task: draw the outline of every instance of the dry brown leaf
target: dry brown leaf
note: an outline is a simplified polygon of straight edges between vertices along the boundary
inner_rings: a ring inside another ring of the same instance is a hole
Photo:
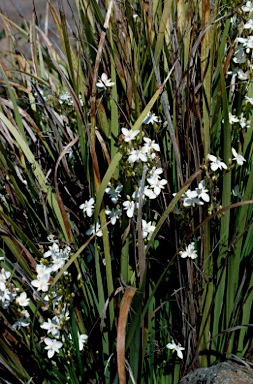
[[[125,360],[125,345],[126,325],[129,311],[132,300],[135,293],[137,289],[132,287],[128,286],[125,291],[121,304],[119,318],[118,322],[117,337],[117,362],[119,382],[121,384],[126,384]]]

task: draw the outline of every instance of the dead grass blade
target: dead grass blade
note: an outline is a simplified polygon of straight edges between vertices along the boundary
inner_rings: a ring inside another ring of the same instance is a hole
[[[126,326],[128,315],[133,297],[138,289],[128,286],[125,291],[121,304],[118,324],[117,335],[117,362],[119,381],[120,384],[126,384],[125,358],[125,344],[126,330]]]

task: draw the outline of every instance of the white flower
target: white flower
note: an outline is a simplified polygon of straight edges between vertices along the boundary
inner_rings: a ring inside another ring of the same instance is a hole
[[[48,334],[51,333],[55,338],[59,338],[60,337],[60,333],[58,328],[59,324],[59,318],[58,320],[57,316],[53,316],[55,317],[51,320],[49,317],[47,322],[43,322],[40,326],[41,328],[46,329]]]
[[[132,194],[132,198],[136,203],[138,206],[139,196],[140,198],[140,193],[142,188],[141,187],[141,181],[138,182],[139,186]],[[142,196],[142,201],[144,204],[145,200],[145,193],[144,195],[145,188],[147,188],[145,185],[144,190]]]
[[[225,168],[223,169],[227,169],[227,165],[224,162],[220,161],[220,159],[213,155],[208,154],[207,156],[208,158],[211,162],[211,168],[214,172],[215,171],[219,168],[220,169]]]
[[[19,295],[21,296],[16,297],[16,303],[21,306],[28,306],[29,304],[30,299],[26,297],[28,296],[27,295],[26,292],[23,292]]]
[[[133,14],[133,17],[134,21],[137,21],[135,22],[140,21],[140,18],[138,14]]]
[[[105,190],[106,193],[110,195],[111,202],[112,201],[115,205],[117,202],[119,197],[121,197],[120,192],[122,191],[123,187],[123,185],[118,185],[116,188],[112,187],[107,187]]]
[[[243,113],[241,113],[239,123],[242,129],[243,128],[248,128],[246,129],[250,128],[250,124],[251,122],[250,120],[246,120],[246,119],[243,115]]]
[[[147,180],[157,197],[159,195],[161,191],[167,183],[167,180],[163,179],[159,179],[161,178],[156,174],[154,173],[151,177],[147,178]],[[145,193],[146,195],[146,192]]]
[[[108,79],[108,78],[107,74],[103,73],[101,76],[101,80],[99,80],[96,84],[96,85],[99,89],[100,90],[106,89],[106,88],[114,86],[115,83],[110,80],[112,79]]]
[[[247,96],[245,96],[245,98],[252,106],[253,104],[253,98],[251,98]]]
[[[232,190],[232,192],[233,196],[238,197],[242,200],[243,199],[243,195],[240,191],[239,189],[239,185],[237,184]]]
[[[192,259],[194,259],[198,257],[197,252],[196,253],[194,242],[193,242],[189,244],[185,251],[180,251],[179,253],[182,258],[184,258],[188,257]]]
[[[153,199],[157,198],[157,196],[153,190],[149,188],[147,187],[149,186],[145,186],[144,189],[144,195],[148,197],[149,199]]]
[[[139,205],[134,203],[136,202],[132,201],[126,200],[128,201],[123,202],[124,209],[126,210],[126,213],[129,218],[132,218],[134,214],[135,206],[137,207]]]
[[[147,162],[147,160],[148,160],[146,155],[144,151],[142,150],[144,149],[139,149],[137,150],[133,149],[130,153],[130,155],[128,159],[129,163],[131,163],[131,164],[139,160],[141,160],[143,162]]]
[[[24,309],[20,312],[20,315],[24,317],[25,318],[30,318],[30,315],[28,311]]]
[[[248,29],[252,30],[253,28],[253,20],[251,19],[250,18],[246,24],[245,23],[243,29]]]
[[[63,320],[65,322],[70,319],[69,309],[68,311],[67,306],[65,303],[64,306],[60,315],[59,316],[59,321]]]
[[[185,194],[182,195],[183,201],[183,205],[186,207],[192,206],[195,207],[195,204],[199,205],[203,205],[204,203],[198,199],[198,193],[195,189],[195,191],[190,191],[192,190],[188,189]]]
[[[72,148],[69,148],[66,153],[67,156],[68,154],[68,159],[70,160],[74,157],[74,153]],[[65,149],[65,147],[62,148]]]
[[[151,220],[150,222],[146,222],[146,220],[142,219],[142,233],[143,239],[147,237],[149,235],[153,233],[156,227],[152,225]]]
[[[246,3],[247,4],[241,7],[241,8],[243,12],[249,12],[253,11],[252,1],[251,3],[251,1],[247,1]]]
[[[186,349],[180,346],[182,345],[178,344],[178,346],[172,339],[172,343],[168,343],[166,346],[167,348],[172,349],[172,350],[177,352],[177,356],[181,359],[183,359],[183,355],[182,350]]]
[[[143,121],[143,124],[147,124],[151,123],[153,125],[155,123],[159,123],[161,122],[160,118],[153,113],[152,115],[151,112],[148,112],[148,113]]]
[[[38,279],[39,279],[44,275],[46,274],[47,275],[51,273],[51,267],[49,267],[43,264],[37,264],[36,267],[36,271],[38,275]]]
[[[159,175],[163,173],[163,170],[160,166],[160,168],[153,167],[149,172],[150,176],[151,176],[155,174],[155,175]]]
[[[62,299],[62,295],[57,295],[57,293],[55,291],[55,286],[53,286],[52,288],[51,286],[50,297],[48,294],[43,297],[44,301],[50,302],[48,301],[52,300],[52,306],[54,310],[56,306],[58,306],[59,301]],[[52,299],[53,297],[53,301]]]
[[[137,135],[138,135],[140,131],[139,130],[135,130],[133,131],[132,129],[128,130],[127,128],[122,128],[121,130],[124,136],[124,141],[126,142],[130,142],[135,139]]]
[[[209,192],[206,188],[205,190],[206,184],[204,180],[203,180],[198,184],[198,188],[196,188],[196,190],[198,194],[198,198],[202,198],[202,200],[206,201],[204,202],[209,202],[210,200],[210,198],[208,194],[206,193]]]
[[[50,256],[57,255],[59,254],[59,247],[57,243],[53,243],[53,245],[51,246],[49,246],[49,250],[48,251],[44,253],[44,257],[46,258]]]
[[[243,162],[247,160],[243,157],[244,156],[238,154],[234,148],[232,148],[232,153],[234,157],[233,160],[237,160],[236,161],[238,165],[243,165]]]
[[[47,237],[47,239],[49,242],[58,243],[59,242],[56,238],[55,240],[55,235],[53,234],[49,234]]]
[[[5,309],[9,306],[11,301],[15,298],[16,294],[16,293],[12,288],[12,292],[8,291],[10,290],[6,288],[4,290],[0,290],[0,301],[2,304],[2,308]]]
[[[229,112],[229,123],[232,124],[235,122],[239,122],[239,119],[234,115]]]
[[[239,16],[237,15],[235,15],[230,18],[230,22],[232,25],[233,26],[237,27],[240,23],[241,20]]]
[[[237,37],[239,38],[235,39],[242,44],[246,48],[246,52],[249,53],[250,53],[250,49],[252,49],[253,47],[253,36],[248,36],[248,38]]]
[[[48,358],[52,358],[56,352],[57,353],[58,353],[60,348],[61,348],[63,344],[62,342],[55,339],[45,338],[44,341],[47,346],[46,345],[45,349],[48,350]]]
[[[89,337],[85,334],[81,334],[81,336],[78,331],[78,338],[79,346],[79,350],[82,351],[84,347],[84,345],[86,342],[88,338]]]
[[[248,79],[249,75],[248,71],[244,72],[240,69],[238,69],[237,73],[238,79],[244,81]]]
[[[89,337],[85,334],[81,334],[81,336],[78,331],[78,337],[79,351],[82,351],[84,347],[84,345],[86,342],[88,338]],[[72,339],[72,337],[73,336],[69,335],[70,339]]]
[[[147,180],[157,197],[160,193],[162,188],[163,190],[164,188],[164,187],[167,183],[168,182],[164,179],[161,179],[159,175],[162,173],[162,168],[157,168],[157,170],[154,166],[150,172],[150,177],[147,178]],[[148,196],[149,191],[144,191],[144,193]],[[152,198],[151,196],[150,198]]]
[[[67,247],[63,250],[60,250],[60,251],[58,255],[54,255],[52,256],[52,260],[53,264],[55,262],[57,263],[59,259],[63,260],[67,260],[69,257],[70,253],[70,249],[71,248]]]
[[[102,237],[103,233],[102,235],[102,230],[100,229],[100,225],[98,222],[96,225],[96,229],[95,227],[94,223],[86,232],[87,235],[91,235],[95,233],[96,235],[96,236],[101,237]],[[95,231],[95,229],[96,230],[96,234]]]
[[[239,43],[237,50],[235,52],[235,57],[233,59],[234,62],[238,64],[242,64],[246,62],[246,58],[243,46],[240,44]]]
[[[64,258],[66,260],[68,259],[71,253],[71,248],[68,246],[67,245],[64,249],[64,250],[61,251],[61,255],[63,259]]]
[[[30,325],[29,319],[23,316],[22,316],[12,325],[12,329],[14,330],[19,329],[22,327],[26,327]]]
[[[155,141],[145,137],[143,139],[145,142],[144,146],[143,146],[145,153],[150,153],[151,149],[153,149],[158,152],[159,150],[160,152],[160,149],[159,144],[155,143]]]
[[[52,259],[52,263],[53,263],[50,267],[51,271],[54,272],[58,271],[60,269],[65,265],[65,260],[63,256],[62,258],[62,254],[57,255],[59,256],[54,256]]]
[[[85,203],[84,203],[79,206],[79,208],[84,211],[82,212],[85,214],[89,217],[91,217],[92,216],[94,207],[95,199],[92,197],[88,202],[86,199]]]
[[[59,96],[59,103],[62,104],[66,101],[70,102],[69,101],[71,100],[71,96],[69,92],[67,91],[63,93]]]
[[[122,211],[120,210],[122,209],[114,209],[113,207],[111,211],[109,208],[105,210],[106,213],[109,217],[111,221],[111,224],[114,225],[115,225],[116,221],[119,217],[120,216]]]
[[[137,187],[139,188],[135,190],[132,194],[132,199],[136,201],[138,201],[139,200],[140,192],[141,187]],[[144,196],[143,197],[144,199]]]
[[[5,291],[6,287],[6,280],[8,280],[11,274],[11,272],[9,271],[5,271],[5,269],[3,268],[1,269],[0,278],[0,291]]]
[[[33,280],[32,279],[31,284],[38,289],[36,290],[39,291],[47,292],[48,290],[50,275],[51,274],[45,274],[41,276],[40,277],[39,275],[37,280]]]

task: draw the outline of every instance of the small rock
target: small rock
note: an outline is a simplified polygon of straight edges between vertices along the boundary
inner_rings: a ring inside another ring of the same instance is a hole
[[[200,368],[190,373],[186,376],[180,380],[178,384],[253,384],[253,369],[249,365],[239,364],[229,360],[221,363],[209,368]]]

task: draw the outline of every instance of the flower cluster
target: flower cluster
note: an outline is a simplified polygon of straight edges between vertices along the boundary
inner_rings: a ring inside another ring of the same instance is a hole
[[[60,340],[60,331],[68,319],[69,321],[69,312],[65,304],[62,308],[61,302],[62,296],[57,294],[57,287],[50,287],[50,281],[52,277],[52,274],[58,272],[63,267],[70,256],[71,252],[71,248],[68,246],[62,249],[60,248],[57,239],[56,241],[52,235],[47,239],[54,242],[48,247],[48,251],[45,252],[40,264],[36,265],[37,278],[31,281],[32,286],[36,288],[38,292],[46,293],[43,298],[44,302],[49,305],[51,301],[55,311],[56,308],[59,314],[55,315],[52,319],[48,318],[48,321],[43,321],[40,327],[47,330],[47,334],[51,335],[53,338],[45,337],[44,342],[46,345],[45,349],[48,351],[48,358],[53,358],[55,351],[57,354],[64,343]]]
[[[250,120],[246,120],[245,116],[244,118],[244,113],[242,112],[239,117],[236,116],[230,113],[229,114],[229,120],[230,124],[239,123],[240,126],[243,130],[243,128],[247,128],[247,130],[250,126]],[[248,104],[248,101],[251,105],[253,103],[253,99],[246,96],[245,95],[245,99]]]
[[[245,64],[247,61],[247,55],[251,53],[251,51],[253,48],[253,36],[249,35],[249,33],[251,33],[253,29],[252,8],[252,3],[251,1],[247,1],[246,5],[242,6],[241,8],[242,12],[241,17],[239,21],[242,27],[242,29],[244,36],[237,37],[236,41],[238,44],[237,48],[235,51],[234,55],[233,62],[237,64]],[[234,20],[234,19],[230,20],[233,24]],[[238,19],[237,22],[238,24]]]
[[[236,38],[237,46],[235,50],[234,55],[232,62],[234,65],[231,70],[228,74],[232,75],[231,83],[234,90],[234,86],[236,77],[242,82],[246,84],[250,82],[251,74],[253,67],[252,63],[253,43],[253,38],[252,33],[253,27],[252,8],[253,10],[252,1],[247,1],[246,4],[241,7],[241,12],[239,13],[231,19],[231,24],[236,27],[239,26],[239,32],[240,36]],[[231,124],[238,123],[241,128],[250,128],[250,121],[245,117],[243,111],[240,116],[235,116],[230,113],[229,116],[229,120]],[[245,104],[249,103],[252,104],[253,102],[252,98],[247,95],[245,97]],[[246,87],[246,89],[250,89],[250,87]]]
[[[55,309],[57,306],[57,314],[51,318],[48,318],[47,321],[43,321],[40,325],[41,328],[47,331],[47,335],[52,336],[44,338],[44,342],[46,345],[45,349],[47,350],[48,358],[53,357],[54,353],[58,353],[60,348],[63,346],[64,338],[61,334],[61,330],[67,331],[67,327],[64,327],[70,318],[69,313],[69,309],[68,311],[66,304],[61,307],[60,302],[61,296],[59,296],[52,302]],[[49,298],[47,295],[45,299]]]
[[[15,287],[8,281],[11,275],[11,271],[7,271],[3,268],[2,267],[0,274],[0,301],[2,305],[2,308],[6,309],[10,304],[11,301],[16,297],[17,293],[17,291]]]
[[[185,207],[194,207],[200,205],[204,205],[205,201],[208,204],[210,200],[209,191],[206,187],[206,183],[203,179],[198,185],[198,187],[193,190],[189,189],[182,195],[183,205]],[[218,170],[227,170],[228,168],[226,164],[218,157],[208,153],[207,158],[210,162],[210,167],[213,172],[215,172]],[[233,156],[231,160],[236,161],[237,165],[242,166],[246,159],[233,148],[231,150]],[[177,194],[175,193],[172,195],[174,196]],[[235,195],[235,192],[232,193]],[[232,114],[230,117],[232,118]]]
[[[30,304],[30,300],[27,296],[27,292],[21,292],[19,295],[19,288],[15,287],[15,285],[10,281],[12,273],[10,271],[6,271],[5,268],[1,268],[0,277],[0,299],[3,309],[7,309],[10,306],[11,302],[17,304],[15,305],[19,307],[19,311],[15,311],[18,315],[18,319],[12,326],[13,330],[19,329],[23,327],[28,327],[30,324],[30,315],[28,311],[23,307],[28,307]]]
[[[143,186],[143,202],[146,198],[153,199],[157,198],[167,183],[167,180],[161,178],[161,174],[163,173],[163,169],[156,166],[157,162],[158,154],[160,150],[159,144],[147,137],[143,136],[143,144],[141,145],[140,140],[136,140],[141,135],[139,130],[132,131],[122,127],[123,141],[128,144],[126,150],[127,161],[137,180],[138,188],[132,193],[132,199],[129,197],[123,204],[123,208],[129,218],[133,217],[135,212],[138,208],[138,203],[141,186],[141,181],[143,166],[146,165],[147,169],[147,175],[145,180],[148,183]],[[156,121],[161,121],[154,115],[149,113],[144,120],[145,124],[149,123],[153,124]]]
[[[202,180],[198,185],[198,187],[193,191],[189,189],[182,196],[183,202],[183,206],[188,207],[192,206],[195,207],[195,205],[202,205],[205,203],[203,202],[208,202],[210,201],[210,197],[208,193],[209,192],[206,188],[206,184],[204,180]],[[175,196],[176,194],[177,193],[172,194]]]
[[[45,348],[48,358],[52,358],[55,353],[59,353],[65,341],[64,336],[60,331],[64,330],[64,335],[68,334],[68,328],[66,325],[70,317],[68,305],[63,292],[59,285],[51,285],[53,278],[53,274],[58,272],[65,264],[71,254],[71,249],[68,245],[61,249],[56,239],[50,234],[47,239],[52,243],[44,253],[40,263],[36,265],[37,278],[31,281],[31,286],[37,289],[34,297],[43,303],[43,311],[51,309],[54,315],[46,320],[40,318],[40,327],[48,332],[46,336],[42,338],[45,344]],[[16,309],[13,306],[14,312],[18,314],[17,320],[12,326],[13,331],[30,326],[30,316],[29,311],[30,303],[30,299],[25,291],[20,292],[21,288],[16,288],[10,281],[12,273],[2,268],[0,274],[0,300],[4,309],[8,307],[11,301],[15,303]],[[84,344],[88,337],[87,334],[78,334],[78,342],[80,351],[84,349]],[[68,338],[72,340],[70,333]]]
[[[47,292],[50,284],[49,281],[52,273],[59,271],[65,264],[69,258],[71,251],[71,247],[67,246],[63,249],[61,249],[55,240],[51,246],[50,245],[48,251],[44,253],[44,259],[50,258],[49,264],[37,264],[36,269],[37,275],[37,279],[32,280],[31,284],[37,289],[37,291]]]
[[[147,137],[142,135],[139,130],[128,129],[123,127],[121,130],[123,141],[121,148],[127,172],[133,179],[136,186],[131,195],[123,196],[123,184],[109,184],[105,191],[111,203],[115,205],[114,207],[108,206],[105,211],[111,225],[115,225],[124,211],[128,218],[133,218],[138,209],[140,193],[143,189],[142,198],[143,203],[147,199],[156,199],[167,184],[167,180],[160,178],[163,171],[162,167],[156,167],[158,156],[160,149],[159,144]],[[95,206],[95,198],[91,197],[79,206],[85,216],[92,217]],[[142,229],[143,238],[149,238],[152,234],[155,228],[150,221],[142,220]],[[87,235],[97,234],[95,236],[102,236],[102,232],[99,221],[90,227],[86,232]],[[159,123],[160,119],[156,115],[149,112],[142,124],[149,124]],[[114,86],[110,79],[104,74],[102,74],[101,81],[97,83],[98,88]],[[146,169],[145,185],[141,186],[142,173],[145,165]]]
[[[208,154],[208,160],[212,161],[211,162],[210,166],[212,171],[217,171],[218,169],[222,170],[222,168],[226,170],[228,169],[227,165],[214,155]],[[233,147],[232,150],[232,155],[235,156],[231,159],[236,161],[239,166],[243,165],[243,164],[246,160],[242,155],[238,154],[236,150]]]

